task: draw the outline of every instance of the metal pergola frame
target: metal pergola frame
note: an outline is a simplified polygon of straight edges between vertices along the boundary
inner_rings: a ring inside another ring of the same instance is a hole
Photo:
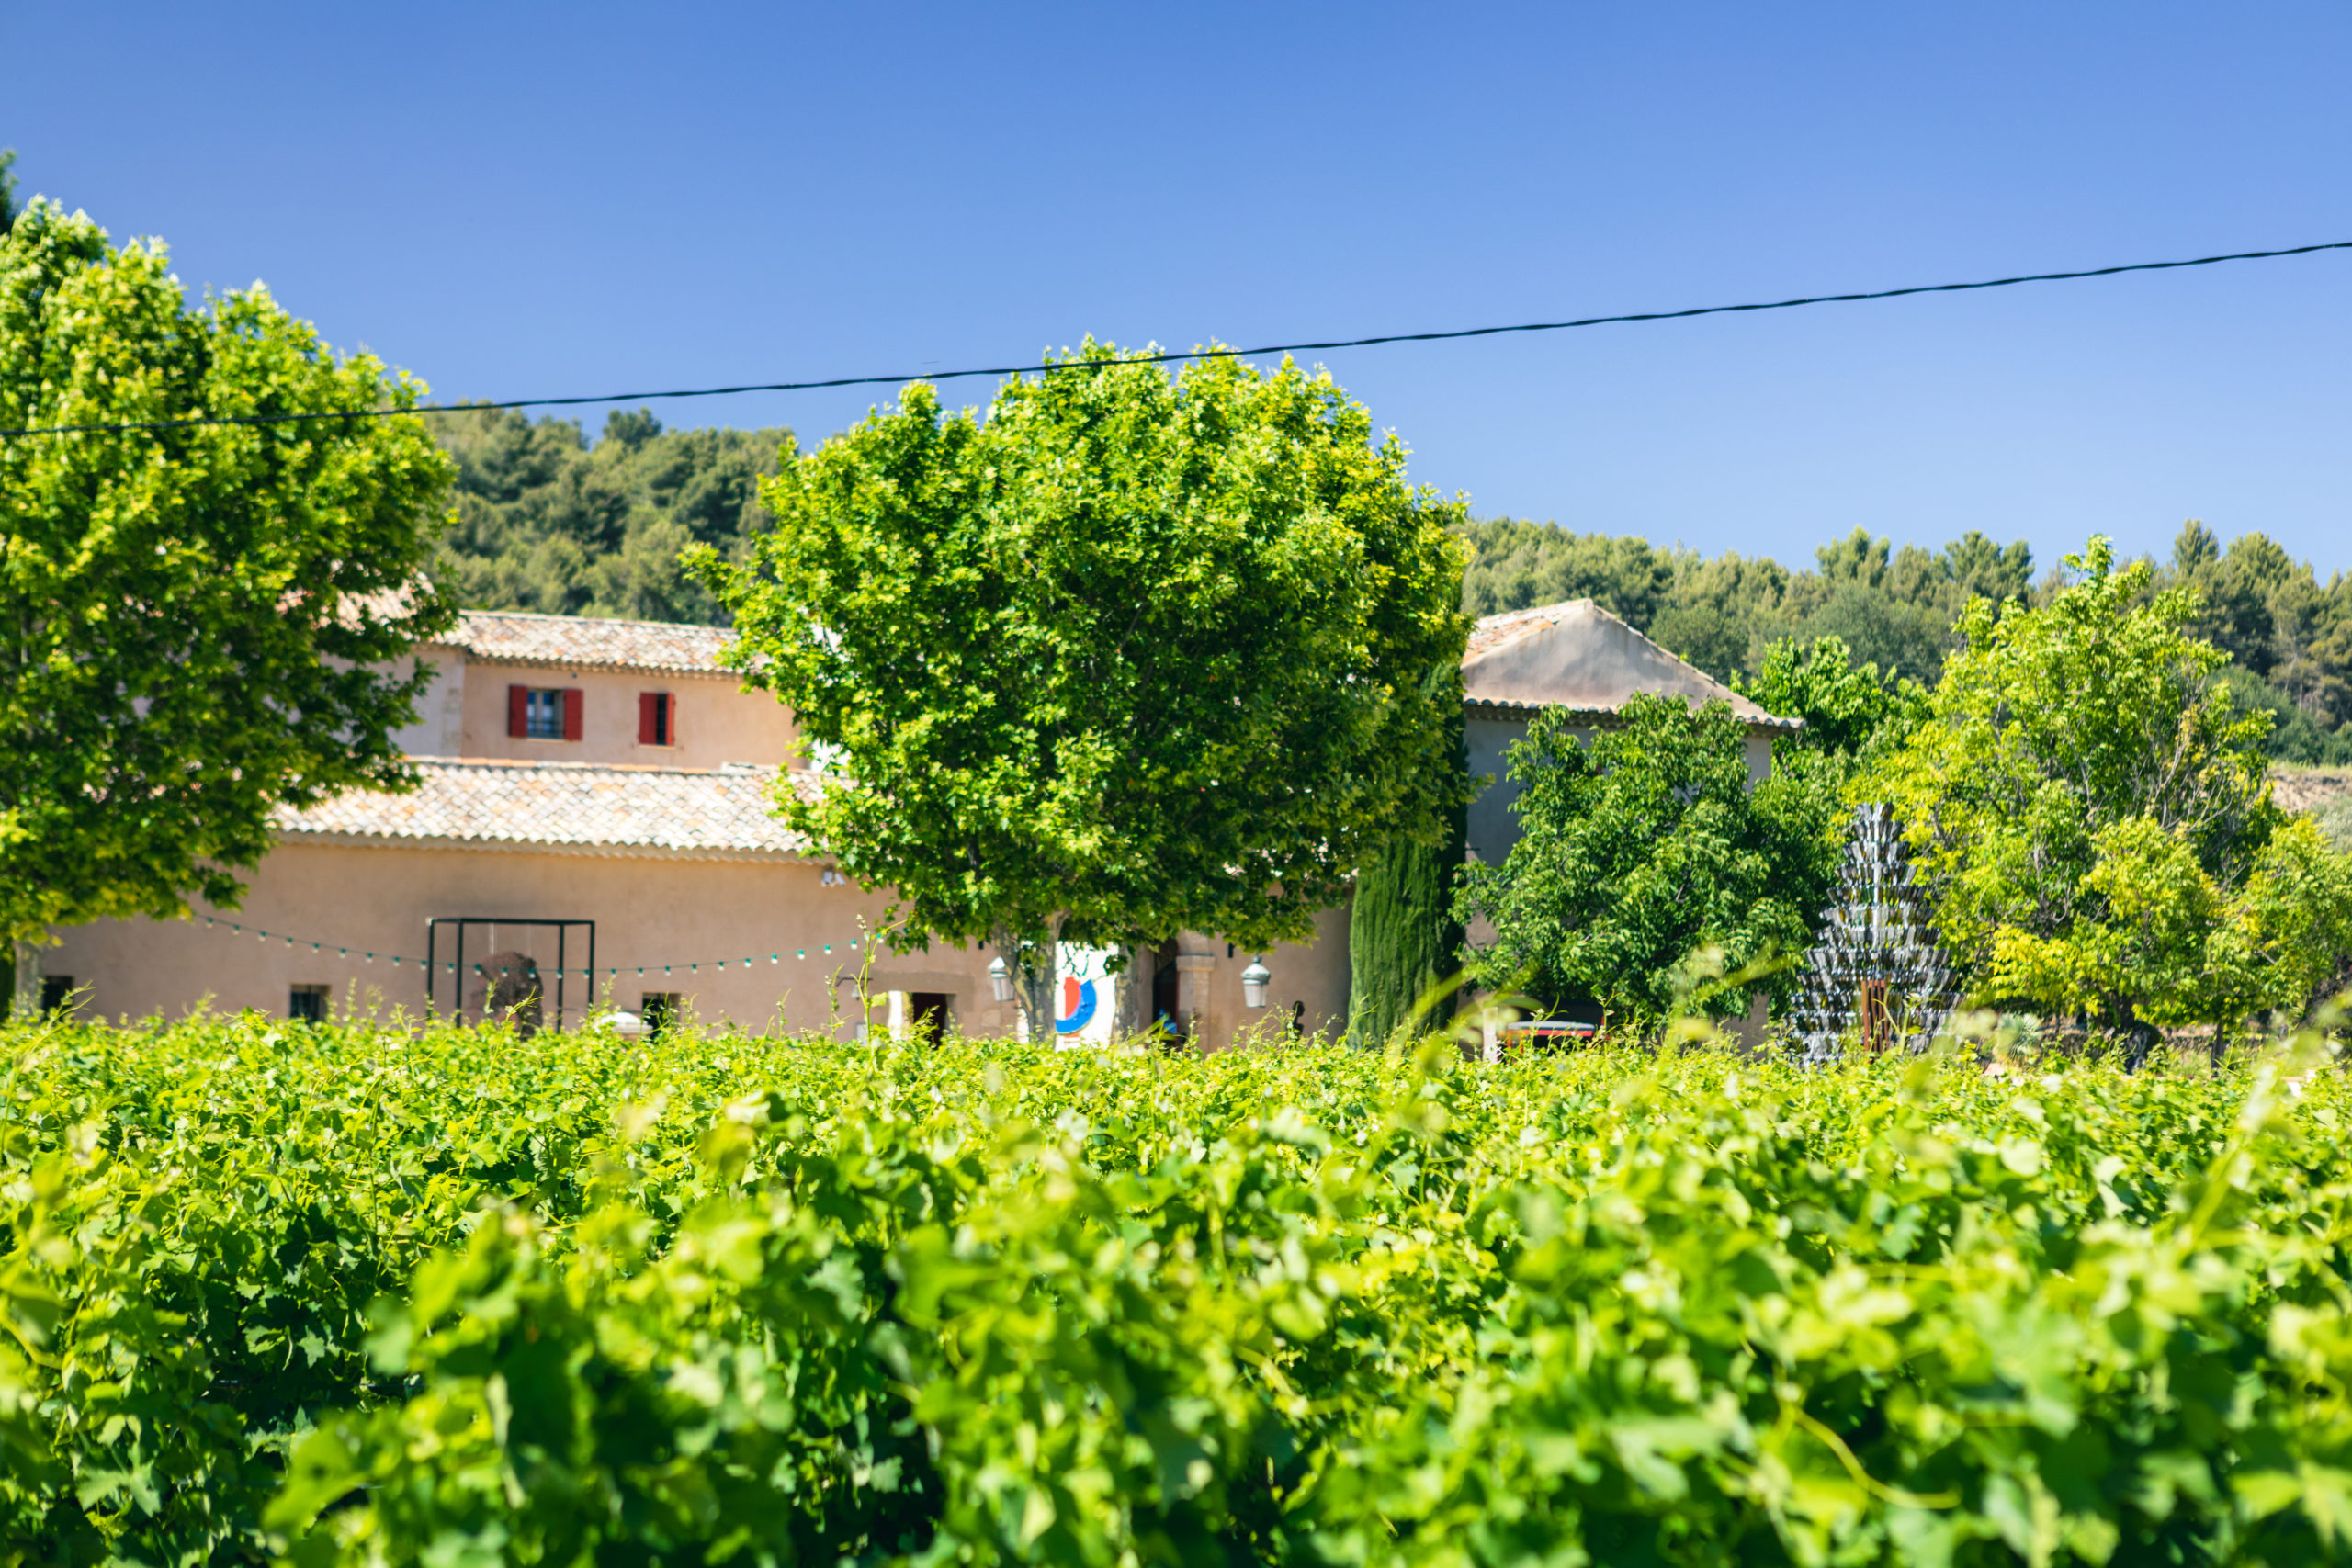
[[[453,965],[453,1009],[462,1018],[466,931],[471,926],[512,926],[556,929],[558,936],[557,976],[554,1029],[560,1033],[565,1015],[566,958],[570,929],[586,927],[589,996],[593,1006],[595,957],[595,922],[592,919],[529,919],[494,917],[440,917],[428,919],[425,980],[427,1012],[432,1012],[435,1001],[438,931],[444,924],[456,927],[456,946]]]

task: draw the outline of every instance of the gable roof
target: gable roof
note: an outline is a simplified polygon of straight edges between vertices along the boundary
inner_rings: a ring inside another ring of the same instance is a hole
[[[1659,646],[1587,598],[1487,616],[1473,626],[1462,669],[1467,706],[1516,712],[1554,706],[1587,713],[1615,713],[1637,692],[1680,696],[1694,705],[1717,700],[1727,702],[1736,716],[1751,725],[1791,729],[1802,728],[1802,719],[1778,717]]]
[[[417,760],[418,789],[404,795],[354,791],[305,810],[283,813],[277,823],[283,839],[393,847],[498,849],[606,856],[744,860],[783,859],[801,854],[807,845],[773,815],[774,768],[738,765],[709,771],[568,762]],[[820,787],[814,774],[794,773],[796,790]]]
[[[636,670],[676,674],[732,675],[717,665],[718,654],[735,634],[728,627],[513,612],[465,611],[451,630],[431,640],[435,645],[462,649],[471,660],[481,663],[549,665],[576,669]]]

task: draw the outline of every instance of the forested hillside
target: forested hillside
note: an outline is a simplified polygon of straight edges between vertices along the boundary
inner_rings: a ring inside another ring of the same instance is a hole
[[[719,620],[718,605],[678,569],[678,554],[691,543],[707,543],[733,558],[766,522],[755,491],[758,478],[776,471],[779,448],[788,430],[665,430],[649,411],[613,412],[593,447],[577,421],[547,417],[535,422],[514,411],[469,410],[436,420],[442,444],[458,463],[457,523],[442,541],[439,570],[465,606],[687,622]]]
[[[1816,551],[1816,570],[1792,571],[1769,558],[1656,548],[1640,538],[1573,533],[1552,525],[1498,519],[1469,525],[1473,558],[1465,580],[1465,606],[1479,615],[1569,598],[1591,597],[1669,648],[1721,678],[1735,670],[1753,671],[1769,643],[1789,636],[1840,635],[1860,658],[1895,674],[1927,681],[1939,669],[1952,619],[1973,593],[2000,600],[2030,592],[2032,561],[2022,541],[2004,547],[1974,531],[1939,553],[1907,545],[1898,551],[1860,531]]]
[[[1792,570],[1769,558],[1656,548],[1639,538],[1574,533],[1553,525],[1498,519],[1468,524],[1472,558],[1464,583],[1465,606],[1479,615],[1576,597],[1592,597],[1662,644],[1719,677],[1757,671],[1766,649],[1781,638],[1840,636],[1856,657],[1895,675],[1932,682],[1955,641],[1952,622],[1970,597],[2045,599],[2060,581],[2054,574],[2035,581],[2030,552],[2022,541],[2003,546],[1973,530],[1939,551],[1872,538],[1863,529],[1817,549],[1812,569]],[[2199,589],[2205,606],[2198,633],[2232,655],[2226,675],[2244,705],[2273,712],[2272,755],[2285,761],[2352,762],[2352,576],[2338,572],[2325,583],[2262,534],[2245,534],[2224,547],[2200,522],[2185,525],[2154,586],[2186,582]]]
[[[466,605],[707,623],[723,618],[718,605],[677,568],[678,552],[697,541],[736,557],[768,521],[756,494],[757,479],[775,471],[786,430],[665,430],[649,411],[613,412],[593,446],[577,421],[473,409],[438,420],[442,442],[458,463],[458,524],[443,540],[440,570]],[[1478,615],[1590,596],[1659,642],[1720,677],[1755,671],[1773,641],[1834,634],[1885,673],[1932,682],[1953,641],[1953,619],[1970,596],[2045,598],[2057,579],[2038,581],[2025,543],[2001,544],[1974,530],[1937,551],[1855,532],[1815,551],[1812,566],[1792,570],[1770,558],[1656,547],[1643,540],[1505,518],[1468,523],[1464,606]],[[2352,577],[2339,572],[2325,583],[2262,534],[2245,534],[2224,547],[2201,523],[2186,525],[2158,581],[2194,583],[2206,602],[2201,633],[2233,656],[2227,676],[2245,703],[2274,713],[2273,756],[2294,762],[2352,763]]]

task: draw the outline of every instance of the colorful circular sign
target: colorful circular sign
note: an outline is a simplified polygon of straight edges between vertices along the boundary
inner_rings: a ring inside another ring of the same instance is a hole
[[[1098,992],[1096,980],[1065,976],[1060,982],[1060,994],[1055,1026],[1057,1034],[1067,1035],[1078,1033],[1085,1030],[1094,1018],[1098,1008]]]

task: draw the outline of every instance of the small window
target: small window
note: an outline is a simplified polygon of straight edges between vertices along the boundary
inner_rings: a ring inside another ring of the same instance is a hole
[[[290,988],[288,1016],[291,1020],[313,1023],[327,1022],[329,987],[322,984],[297,984]]]
[[[667,693],[641,693],[639,699],[639,744],[669,747],[677,745],[675,696]]]
[[[48,975],[41,977],[40,1011],[45,1014],[61,1012],[69,1006],[75,989],[75,982],[74,976],[62,975]]]
[[[509,687],[508,734],[513,738],[548,740],[578,741],[582,739],[584,708],[583,694],[579,689],[530,688],[519,684]]]
[[[640,1014],[650,1038],[659,1038],[679,1019],[681,994],[674,992],[662,993],[644,993],[641,998]]]

